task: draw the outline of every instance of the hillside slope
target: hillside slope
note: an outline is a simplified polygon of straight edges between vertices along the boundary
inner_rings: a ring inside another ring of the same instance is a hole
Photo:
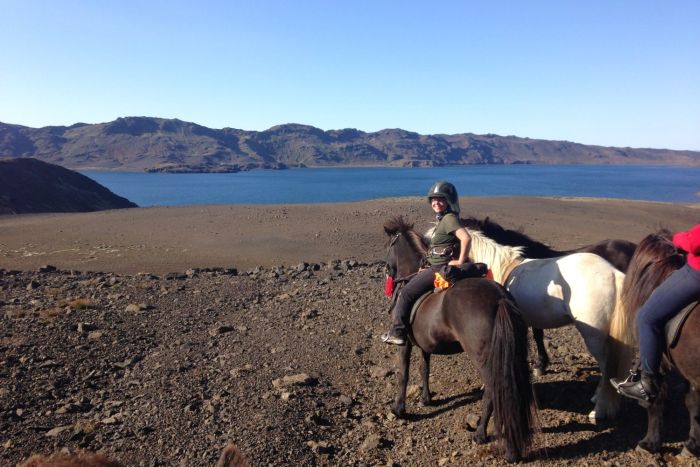
[[[0,123],[0,156],[31,157],[73,169],[187,172],[233,172],[255,168],[280,169],[291,167],[372,166],[420,167],[478,164],[647,164],[700,165],[700,152],[591,146],[564,141],[551,141],[509,136],[464,134],[450,135],[423,135],[399,129],[388,129],[370,133],[352,129],[324,131],[311,126],[295,124],[280,125],[261,132],[226,128],[218,130],[179,120],[144,117],[125,117],[108,123],[36,128]]]
[[[108,189],[85,176],[59,166],[30,158],[0,158],[0,215],[7,214],[50,212],[83,212],[122,208],[137,207],[134,203],[113,193]]]

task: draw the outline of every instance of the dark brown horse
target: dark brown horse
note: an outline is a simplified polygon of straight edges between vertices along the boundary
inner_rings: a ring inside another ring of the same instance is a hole
[[[630,241],[619,239],[607,239],[594,244],[570,250],[557,250],[542,242],[535,240],[518,230],[507,229],[487,217],[482,220],[473,217],[461,218],[462,225],[471,230],[478,230],[501,245],[516,246],[522,247],[522,257],[531,259],[552,258],[559,257],[575,253],[587,252],[595,254],[605,259],[621,272],[626,272],[637,245]],[[537,362],[535,366],[535,374],[539,376],[545,373],[550,360],[544,344],[544,333],[542,329],[532,327],[533,335],[538,353]]]
[[[652,293],[671,273],[685,264],[684,256],[672,245],[670,232],[662,231],[656,234],[649,235],[640,242],[630,264],[625,280],[623,294],[624,311],[629,314],[628,325],[634,327],[634,317],[637,311]],[[689,414],[690,424],[689,438],[684,444],[684,454],[700,456],[700,357],[700,305],[696,304],[693,310],[682,326],[677,343],[672,347],[665,349],[664,368],[674,368],[691,384],[685,400]],[[661,435],[664,403],[666,398],[666,388],[662,388],[657,399],[647,410],[648,424],[646,436],[638,443],[638,447],[651,452],[659,452],[661,445]]]
[[[431,295],[420,305],[411,328],[409,341],[401,350],[400,359],[399,390],[391,410],[399,417],[405,416],[405,399],[412,345],[421,348],[423,359],[422,381],[423,385],[421,401],[428,406],[431,402],[429,383],[430,354],[450,354],[466,352],[478,367],[484,387],[482,416],[474,436],[476,443],[487,442],[487,426],[493,414],[497,434],[505,446],[505,458],[512,463],[526,454],[531,444],[533,430],[537,423],[536,408],[527,363],[527,328],[509,293],[496,282],[482,278],[468,278],[457,282],[445,291]],[[402,285],[418,270],[427,250],[423,237],[400,217],[386,223],[384,229],[390,239],[387,257],[387,275],[398,286],[390,292],[395,302]]]

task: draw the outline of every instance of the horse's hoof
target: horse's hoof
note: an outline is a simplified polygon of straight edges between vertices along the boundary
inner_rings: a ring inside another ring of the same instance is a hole
[[[398,418],[405,418],[406,412],[405,413],[405,408],[392,406],[391,409],[391,413],[392,413]]]
[[[596,414],[596,410],[592,410],[588,415],[588,418],[591,423],[596,424],[598,423],[600,419],[598,418]]]
[[[433,404],[432,398],[421,398],[420,402],[422,406],[426,406],[426,407],[434,405]]]
[[[686,446],[684,446],[681,452],[678,456],[679,457],[689,459],[693,459],[699,456],[695,454]]]
[[[521,458],[519,454],[516,453],[506,452],[504,456],[507,463],[514,463],[518,462]]]
[[[650,454],[654,454],[659,451],[660,447],[657,443],[652,443],[641,440],[635,448],[635,452],[642,453]]]
[[[488,439],[485,433],[478,431],[476,431],[472,436],[472,438],[476,444],[486,444],[488,440]]]

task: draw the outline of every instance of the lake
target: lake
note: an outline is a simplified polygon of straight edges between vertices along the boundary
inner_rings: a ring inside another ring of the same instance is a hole
[[[174,174],[152,173],[98,172],[81,172],[119,195],[143,207],[212,204],[292,204],[322,202],[347,202],[389,197],[424,195],[436,180],[447,180],[455,184],[461,196],[562,196],[616,198],[685,203],[700,203],[700,167],[587,165],[491,165],[430,168],[315,168],[283,170],[257,170],[228,174]]]

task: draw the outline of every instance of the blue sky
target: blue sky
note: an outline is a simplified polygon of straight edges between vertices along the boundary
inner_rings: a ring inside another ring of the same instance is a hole
[[[117,0],[113,1],[0,0],[0,121],[34,127],[107,122],[126,115],[177,118],[214,128],[230,127],[258,131],[282,123],[303,123],[323,129],[357,128],[366,132],[399,127],[424,134],[489,133],[605,145],[700,150],[700,0],[653,0],[414,1],[250,0],[243,1]]]

